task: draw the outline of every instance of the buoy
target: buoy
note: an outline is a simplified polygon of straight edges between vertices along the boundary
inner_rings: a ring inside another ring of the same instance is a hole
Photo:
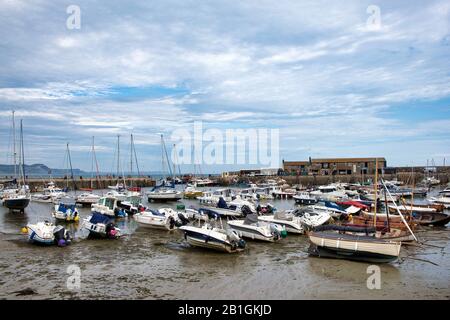
[[[27,227],[23,227],[21,230],[22,233],[27,233],[28,232],[28,228]]]
[[[74,221],[77,221],[75,222],[79,221],[79,216],[76,216],[74,219]]]

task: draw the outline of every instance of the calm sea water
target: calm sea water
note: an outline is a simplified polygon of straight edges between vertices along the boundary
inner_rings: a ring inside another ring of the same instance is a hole
[[[394,263],[381,265],[381,290],[371,290],[367,288],[367,263],[309,257],[307,251],[309,245],[307,237],[290,235],[278,243],[248,242],[248,249],[239,254],[224,254],[190,247],[184,241],[182,233],[178,231],[170,232],[139,228],[131,218],[118,221],[118,225],[126,234],[120,240],[88,240],[78,224],[66,224],[76,237],[73,244],[65,248],[36,246],[28,243],[26,236],[20,233],[20,228],[28,223],[51,218],[51,204],[31,203],[24,214],[10,213],[0,205],[0,298],[15,299],[183,299],[298,299],[333,298],[342,299],[365,298],[450,299],[450,228],[427,228],[417,233],[424,246],[402,246],[402,258]],[[67,286],[68,275],[67,268],[71,265],[77,265],[81,271],[81,288],[71,291]],[[271,201],[280,209],[293,207],[294,203],[289,200]],[[90,213],[89,209],[83,208],[79,212],[83,218]],[[177,206],[173,204],[150,204],[154,207]],[[187,205],[197,205],[197,201],[182,201]]]

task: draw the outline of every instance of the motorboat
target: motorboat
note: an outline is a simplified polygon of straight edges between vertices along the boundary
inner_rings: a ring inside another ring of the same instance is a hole
[[[196,185],[187,185],[183,193],[183,197],[186,199],[195,199],[203,195],[203,191],[199,190]]]
[[[45,245],[53,245],[64,246],[71,243],[71,239],[70,234],[64,227],[60,226],[56,226],[52,223],[48,221],[41,222],[37,222],[36,224],[28,224],[26,228],[27,229],[28,237],[29,241],[36,244]]]
[[[116,239],[121,236],[121,230],[115,226],[115,225],[109,217],[103,214],[97,212],[93,212],[92,214],[83,220],[82,228],[89,231],[89,236],[95,238],[99,238]]]
[[[324,224],[331,220],[331,216],[329,211],[321,210],[315,210],[309,207],[304,208],[299,208],[292,211],[295,216],[299,217],[299,220],[304,227],[309,228],[314,228]]]
[[[202,196],[198,197],[197,198],[201,204],[216,206],[220,199],[222,198],[226,201],[224,202],[229,202],[233,200],[235,196],[232,190],[228,188],[222,188],[212,191],[205,191]]]
[[[188,223],[188,219],[181,213],[177,212],[170,208],[161,208],[157,210],[147,209],[144,211],[139,212],[134,215],[133,218],[139,225],[139,226],[144,227],[158,229],[167,230],[169,231]]]
[[[54,206],[54,211],[53,209],[52,216],[57,220],[59,220],[69,222],[78,222],[79,220],[79,216],[78,211],[74,202],[62,202]]]
[[[239,252],[245,249],[246,243],[236,232],[230,229],[225,229],[222,227],[216,227],[208,223],[206,223],[201,226],[196,226],[186,225],[179,228],[184,234],[185,240],[192,246],[205,248],[228,253],[232,253]]]
[[[279,240],[282,238],[286,237],[287,232],[283,226],[273,223],[263,221],[259,221],[258,215],[254,214],[249,214],[242,220],[230,220],[227,222],[229,227],[237,233],[241,237],[248,238],[254,240],[258,240],[272,242]]]
[[[91,206],[91,212],[95,213],[99,213],[110,217],[117,217],[119,218],[128,216],[124,209],[119,206],[120,202],[117,198],[111,197],[101,197],[99,201]]]
[[[93,193],[86,192],[79,195],[75,198],[76,203],[81,205],[84,206],[90,206],[95,203],[96,203],[100,200],[101,196]]]
[[[215,206],[205,207],[199,209],[199,211],[204,212],[209,211],[214,213],[221,217],[241,217],[252,213],[256,213],[256,209],[255,205],[251,202],[240,198],[237,198],[227,203],[224,198],[219,198],[219,200]]]
[[[175,186],[173,182],[171,184],[167,184],[164,180],[161,185],[156,186],[146,194],[149,202],[153,201],[157,202],[176,201],[180,200],[182,197],[182,193],[176,190],[175,191]]]
[[[283,226],[288,233],[303,234],[305,231],[301,219],[291,213],[281,211],[276,213],[272,215],[264,215],[258,216],[258,220],[273,223]]]
[[[141,211],[145,210],[145,206],[141,203],[142,199],[140,195],[128,195],[124,201],[120,201],[118,202],[118,206],[124,210],[128,215],[133,215]]]
[[[312,196],[307,192],[301,192],[293,196],[293,198],[298,205],[312,205],[317,203],[319,201],[313,196]]]

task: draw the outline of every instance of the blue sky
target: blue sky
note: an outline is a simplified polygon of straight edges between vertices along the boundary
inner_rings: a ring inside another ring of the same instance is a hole
[[[424,165],[429,158],[441,165],[445,157],[450,162],[450,5],[447,1],[255,1],[60,1],[38,1],[2,0],[0,6],[0,163],[9,162],[10,110],[15,109],[18,117],[24,120],[26,155],[29,163],[44,163],[53,167],[63,167],[65,142],[70,142],[75,167],[90,170],[90,139],[95,135],[101,170],[112,170],[116,135],[122,136],[124,150],[128,148],[129,133],[134,133],[141,169],[153,171],[161,170],[159,134],[164,133],[168,138],[177,127],[191,129],[193,121],[203,120],[206,128],[278,128],[280,132],[280,157],[288,160],[305,159],[309,157],[385,156],[389,165]],[[81,30],[66,29],[66,7],[76,3],[81,9]],[[381,26],[378,31],[367,28],[367,6],[378,5],[381,13]],[[204,166],[203,171],[220,172],[234,166]]]

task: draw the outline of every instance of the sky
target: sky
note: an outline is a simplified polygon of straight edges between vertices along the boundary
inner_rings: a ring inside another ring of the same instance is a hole
[[[101,171],[114,170],[117,135],[121,135],[122,167],[128,162],[130,133],[134,136],[141,171],[161,171],[160,134],[164,134],[169,150],[174,129],[193,131],[193,121],[202,121],[204,129],[251,129],[266,128],[279,130],[279,160],[303,160],[308,158],[381,156],[387,159],[388,166],[426,165],[432,159],[438,165],[450,160],[450,1],[440,1],[271,1],[263,0],[231,1],[46,1],[0,0],[0,163],[11,163],[11,110],[16,110],[16,120],[23,119],[26,163],[42,163],[55,168],[64,168],[66,143],[70,143],[73,167],[91,170],[91,139],[95,136],[97,155]],[[264,167],[263,164],[228,164],[201,165],[201,172],[218,172],[246,167]],[[77,5],[80,9],[80,29],[67,28],[68,5]],[[374,13],[367,8],[372,5],[378,6],[380,15],[375,28],[370,23]],[[182,171],[193,171],[193,165],[182,165]]]

